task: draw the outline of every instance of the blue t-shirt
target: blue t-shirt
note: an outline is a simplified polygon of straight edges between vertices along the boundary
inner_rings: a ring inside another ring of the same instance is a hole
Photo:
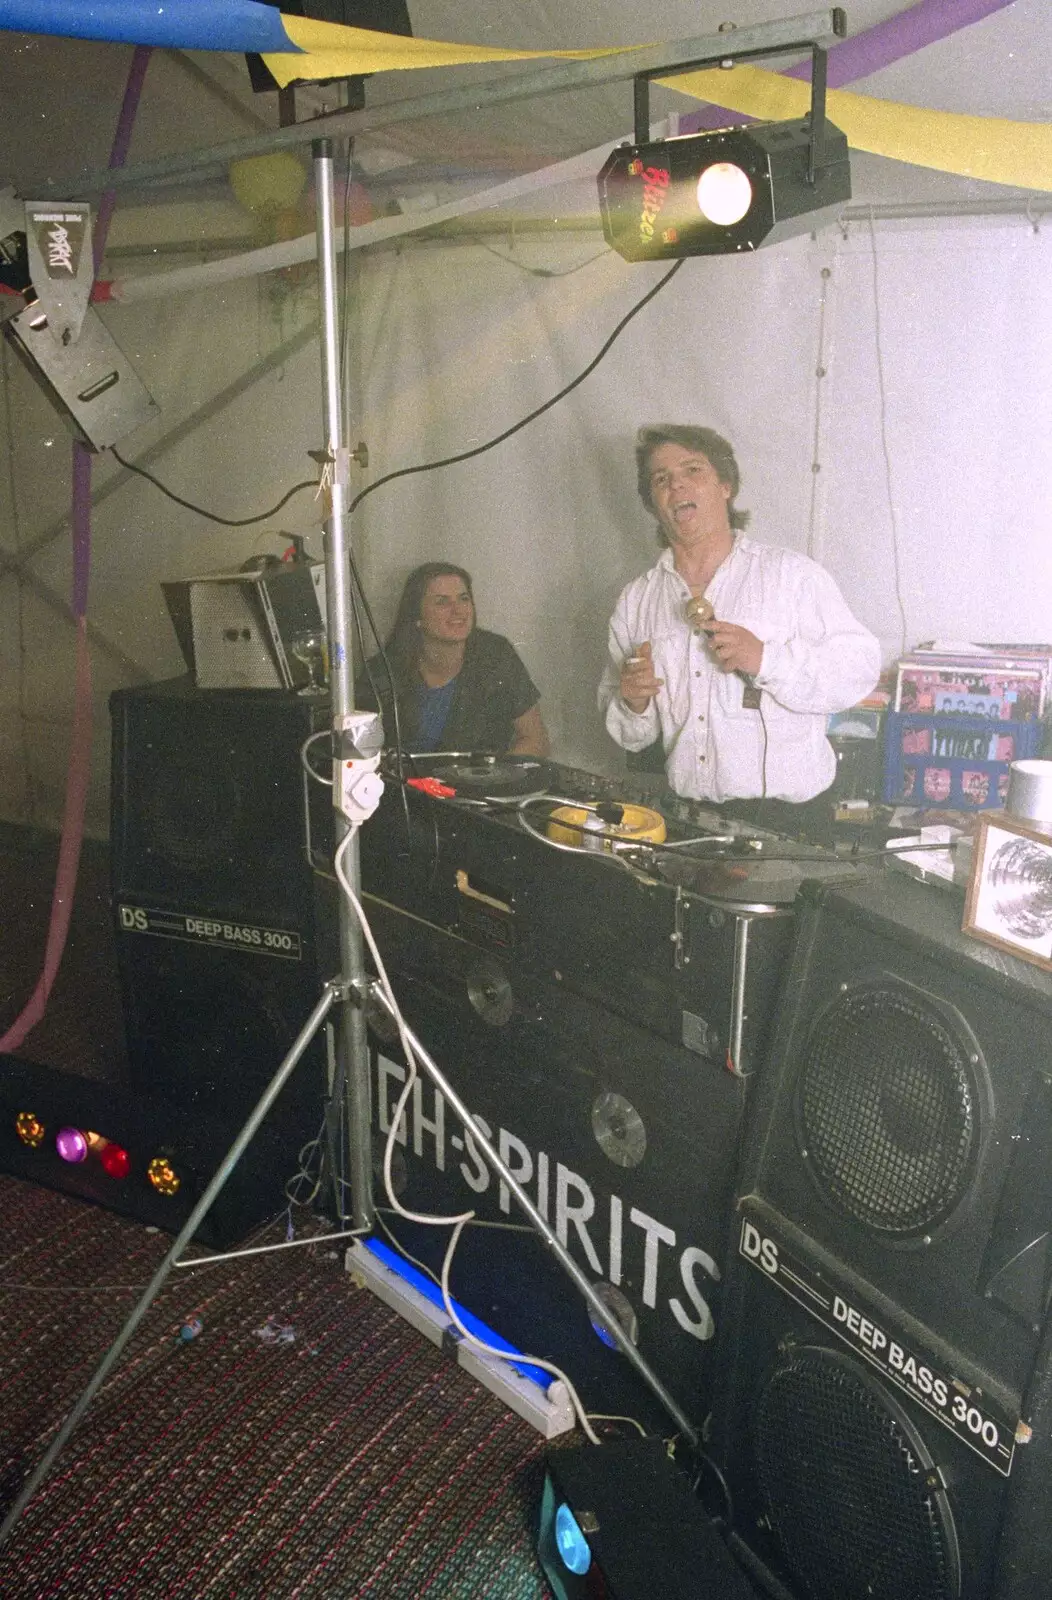
[[[450,714],[456,689],[457,677],[453,677],[448,683],[438,687],[431,687],[421,684],[418,689],[418,729],[412,744],[414,749],[420,751],[433,751],[437,749]]]
[[[400,736],[405,750],[424,751],[440,748],[482,752],[505,752],[514,738],[515,721],[539,701],[538,691],[511,643],[502,636],[477,628],[468,641],[461,670],[452,682],[435,691],[426,690],[413,667],[394,664],[401,721]],[[377,707],[372,683],[379,685],[387,736],[393,741],[395,730],[388,665],[377,656],[371,659],[359,703],[364,709]],[[437,709],[425,735],[424,722],[428,715],[429,699],[439,699],[448,693],[451,699]]]

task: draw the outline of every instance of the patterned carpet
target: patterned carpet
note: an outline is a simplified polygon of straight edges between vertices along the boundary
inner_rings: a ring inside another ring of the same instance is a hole
[[[347,1275],[336,1248],[322,1245],[173,1273],[0,1555],[0,1594],[16,1599],[141,1600],[308,1600],[540,1600],[549,1593],[533,1551],[543,1440]],[[121,1327],[169,1246],[169,1237],[69,1197],[0,1175],[4,1243],[0,1250],[0,1497],[9,1506]],[[81,878],[70,948],[47,1016],[19,1053],[90,1077],[119,1079],[123,1064],[102,852],[89,852]],[[0,902],[9,909],[0,928],[0,1028],[12,1020],[33,986],[43,950],[54,855],[47,845],[6,831],[0,841]],[[186,1342],[178,1330],[193,1315],[203,1326]]]

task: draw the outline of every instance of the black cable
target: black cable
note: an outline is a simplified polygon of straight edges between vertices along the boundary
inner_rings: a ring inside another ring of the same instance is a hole
[[[348,514],[353,513],[366,497],[382,486],[400,478],[438,469],[471,459],[488,451],[523,429],[553,407],[581,384],[597,367],[629,323],[660,292],[683,265],[682,257],[619,321],[591,361],[563,388],[521,419],[482,445],[441,459],[396,470],[381,477],[365,487],[348,505]],[[405,786],[402,742],[399,722],[395,679],[352,557],[349,562],[354,587],[358,593],[390,683],[395,730],[395,760],[401,789],[410,851],[412,842]],[[370,683],[379,708],[381,703],[370,673]],[[359,624],[359,638],[365,662],[365,648]],[[436,867],[437,863],[437,825],[431,820],[436,834]]]
[[[950,850],[956,841],[916,842],[892,840],[882,849],[861,850],[855,843],[848,855],[841,854],[832,846],[812,846],[825,852],[821,856],[779,853],[775,850],[750,848],[756,835],[743,834],[734,843],[708,855],[698,856],[688,855],[682,845],[650,841],[626,842],[624,848],[615,852],[597,851],[589,853],[593,859],[616,864],[618,857],[637,851],[646,856],[668,855],[695,865],[737,865],[755,863],[796,864],[802,868],[823,863],[853,865],[861,861],[878,861],[886,863],[896,855]],[[519,803],[520,811],[535,805],[575,804],[573,800],[561,796],[537,795],[527,797]],[[704,835],[698,835],[697,844],[706,843]],[[536,837],[542,836],[527,828]]]
[[[348,513],[353,512],[364,499],[385,484],[407,476],[435,470],[471,459],[488,451],[523,429],[554,406],[579,386],[596,368],[628,324],[667,284],[680,269],[685,258],[680,258],[670,269],[629,311],[614,328],[596,355],[581,372],[559,391],[520,420],[479,446],[447,457],[390,472],[382,476],[361,490],[348,507]]]
[[[317,479],[302,481],[289,490],[276,505],[264,513],[250,517],[238,519],[229,519],[213,513],[174,493],[147,470],[125,459],[114,446],[110,446],[110,452],[122,467],[144,478],[175,503],[202,516],[211,521],[229,527],[243,527],[268,520],[284,507],[294,495],[306,489],[317,489]]]
[[[699,1445],[692,1452],[693,1459],[698,1469],[692,1483],[692,1491],[695,1497],[699,1497],[704,1470],[707,1469],[716,1479],[722,1493],[725,1509],[725,1526],[729,1529],[734,1526],[734,1506],[732,1494],[727,1480],[714,1458]]]
[[[380,487],[396,479],[438,469],[471,459],[490,450],[530,424],[578,387],[596,368],[628,324],[665,286],[683,265],[682,257],[629,311],[615,327],[590,363],[562,389],[520,420],[480,446],[434,461],[396,470],[383,476],[364,488],[349,505],[348,514],[354,511],[363,500]],[[317,480],[305,480],[293,486],[273,508],[259,515],[237,519],[224,518],[178,495],[147,470],[129,461],[111,445],[110,452],[122,467],[144,478],[175,503],[220,525],[230,527],[244,527],[268,520],[284,507],[294,495],[308,488],[317,489]],[[389,666],[360,581],[355,573],[355,582],[385,666]],[[351,172],[350,155],[348,151],[348,187]],[[345,230],[347,226],[347,210],[345,189]],[[341,370],[344,364],[345,349],[341,353]]]

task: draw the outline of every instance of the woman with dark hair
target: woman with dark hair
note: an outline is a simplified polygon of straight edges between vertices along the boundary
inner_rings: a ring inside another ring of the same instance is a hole
[[[471,577],[462,567],[436,560],[416,567],[406,580],[385,649],[390,677],[379,654],[369,662],[369,676],[379,692],[388,741],[396,737],[391,702],[391,678],[395,687],[402,747],[415,752],[451,750],[546,756],[550,745],[539,709],[539,693],[511,643],[502,636],[477,627]]]

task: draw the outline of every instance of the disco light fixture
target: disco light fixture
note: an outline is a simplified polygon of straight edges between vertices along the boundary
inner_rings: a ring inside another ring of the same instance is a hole
[[[598,190],[604,236],[613,249],[628,262],[747,252],[813,229],[836,215],[851,195],[849,152],[845,135],[825,120],[826,53],[812,43],[812,96],[809,116],[795,121],[756,124],[658,141],[649,140],[648,79],[635,79],[635,141],[615,148],[599,173]],[[719,65],[732,65],[735,58],[728,56]]]

